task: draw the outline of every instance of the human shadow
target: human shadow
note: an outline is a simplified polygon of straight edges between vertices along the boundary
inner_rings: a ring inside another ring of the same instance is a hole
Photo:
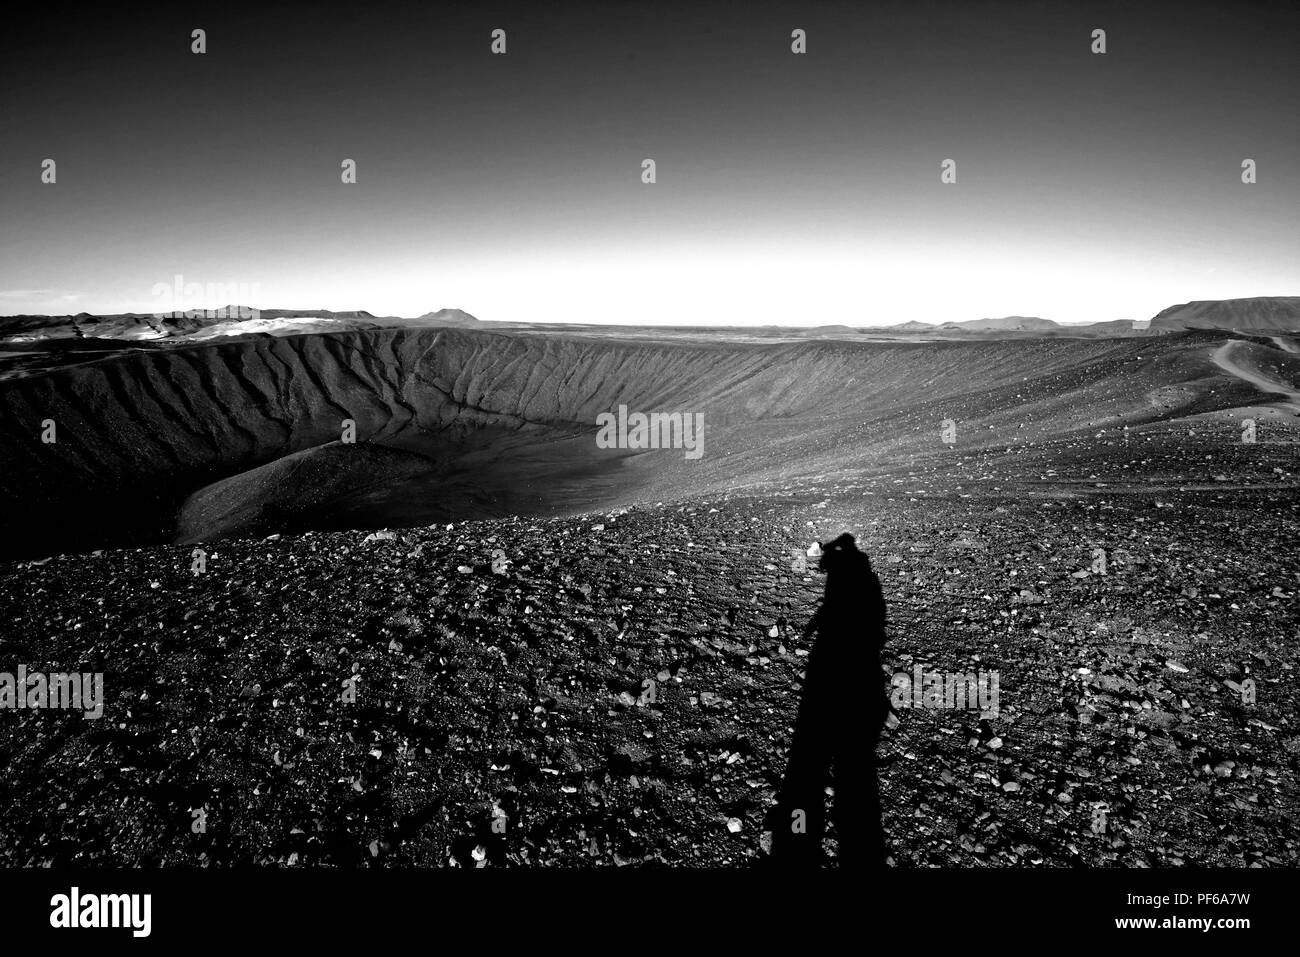
[[[826,823],[824,787],[833,780],[834,795],[833,817],[838,838],[840,867],[875,868],[886,863],[877,774],[876,747],[890,706],[879,661],[885,639],[886,607],[880,583],[866,554],[859,550],[852,535],[846,533],[823,545],[818,568],[827,575],[824,597],[804,634],[818,633],[808,660],[803,690],[781,790],[771,821],[773,862],[788,867],[818,867],[824,863],[823,840]]]

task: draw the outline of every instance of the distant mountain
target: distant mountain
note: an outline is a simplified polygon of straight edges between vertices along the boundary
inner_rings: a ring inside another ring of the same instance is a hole
[[[232,305],[218,309],[176,314],[130,313],[98,316],[87,313],[61,316],[22,315],[0,316],[0,342],[12,345],[60,340],[191,342],[238,336],[284,336],[398,327],[477,328],[554,333],[579,332],[617,337],[670,334],[669,327],[622,327],[560,323],[484,322],[461,309],[444,308],[413,318],[377,316],[364,310],[253,309]],[[1185,303],[1168,307],[1149,320],[1115,320],[1067,324],[1032,316],[1006,316],[934,324],[912,321],[887,326],[853,327],[845,325],[789,326],[671,327],[671,334],[697,337],[740,332],[751,337],[850,338],[897,335],[962,340],[968,338],[1101,338],[1157,336],[1191,329],[1231,330],[1246,333],[1300,332],[1300,296],[1292,297],[1261,297]]]
[[[22,340],[40,340],[70,338],[88,338],[130,340],[184,339],[209,334],[234,334],[263,331],[262,327],[276,328],[296,326],[307,332],[316,325],[327,325],[334,328],[376,328],[385,323],[365,311],[296,310],[280,309],[256,310],[250,307],[229,305],[213,309],[199,309],[161,313],[129,313],[105,315],[80,314],[59,316],[27,315],[0,317],[0,337],[17,337]]]
[[[20,315],[0,317],[0,337],[14,339],[18,341],[64,339],[146,340],[163,339],[199,331],[206,324],[203,319],[183,316],[160,318],[151,314],[131,313],[98,316],[83,312],[75,315],[54,316],[38,315]]]
[[[1300,332],[1300,297],[1257,297],[1253,298],[1190,302],[1168,307],[1149,320],[1112,320],[1089,323],[1064,324],[1041,318],[1016,316],[947,322],[935,325],[913,321],[869,330],[874,332],[942,335],[964,335],[997,336],[1003,334],[1080,338],[1099,338],[1161,335],[1191,329],[1209,329],[1248,332]]]
[[[427,312],[414,321],[421,324],[461,327],[476,326],[482,325],[481,321],[472,315],[462,310],[453,308],[444,308],[434,312]]]
[[[298,319],[315,318],[362,321],[375,321],[379,318],[364,310],[349,310],[341,311],[301,309],[263,309],[255,312],[261,319]],[[231,306],[225,307],[224,316],[229,319],[248,318],[253,311],[251,307]]]
[[[1007,317],[945,322],[940,324],[933,324],[913,321],[887,326],[877,331],[932,333],[938,332],[959,333],[1004,332],[1048,332],[1065,328],[1054,321],[1037,317],[1009,316]]]
[[[1134,335],[1147,335],[1152,334],[1149,328],[1149,320],[1111,320],[1091,323],[1072,325],[1061,325],[1059,329],[1063,335],[1081,334],[1104,337]]]
[[[1250,332],[1300,331],[1300,296],[1292,297],[1262,297],[1190,302],[1168,307],[1151,319],[1151,329],[1166,332],[1187,329],[1227,329]]]
[[[364,310],[290,309],[257,309],[232,304],[213,309],[200,309],[163,313],[130,313],[98,316],[83,312],[76,315],[54,316],[27,315],[0,317],[0,338],[13,342],[36,342],[64,339],[124,340],[131,341],[162,340],[189,341],[248,335],[288,335],[373,329],[405,324],[457,326],[477,325],[478,320],[459,309],[444,309],[416,320],[376,316]]]
[[[853,335],[858,333],[862,330],[843,324],[830,324],[811,327],[807,330],[808,334],[812,336],[832,336]]]
[[[943,323],[939,328],[963,331],[1008,331],[1027,332],[1046,331],[1059,329],[1060,325],[1054,321],[1037,317],[1009,316],[998,318],[987,318],[965,321]]]

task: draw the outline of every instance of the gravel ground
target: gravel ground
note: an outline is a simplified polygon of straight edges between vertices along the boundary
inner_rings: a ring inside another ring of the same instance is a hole
[[[1209,461],[1205,483],[1124,485],[1127,450],[1111,442],[1054,455],[1035,482],[998,478],[999,460],[963,459],[957,472],[864,482],[813,483],[566,518],[486,521],[396,531],[311,533],[210,543],[197,573],[191,545],[124,550],[0,565],[1,669],[105,672],[105,716],[28,709],[0,715],[0,851],[7,866],[749,866],[763,863],[810,640],[802,632],[819,601],[823,578],[797,559],[810,542],[853,530],[881,576],[891,618],[885,670],[999,671],[1000,713],[902,708],[892,715],[877,752],[885,835],[894,866],[1297,866],[1298,504],[1294,476],[1249,448],[1250,462]],[[1187,443],[1149,440],[1142,451],[1144,476],[1190,461]],[[864,703],[889,676],[862,674]],[[1032,451],[1023,451],[1016,474],[1033,476]],[[827,861],[836,862],[833,811]]]

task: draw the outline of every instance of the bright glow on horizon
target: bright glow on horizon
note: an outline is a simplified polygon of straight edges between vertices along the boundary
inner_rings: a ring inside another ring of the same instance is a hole
[[[1153,255],[1138,265],[1123,250],[1092,255],[1087,268],[1079,268],[1077,254],[1041,255],[1031,261],[1004,253],[994,245],[912,253],[859,241],[757,241],[592,248],[580,256],[571,249],[525,253],[515,248],[491,259],[411,254],[365,270],[343,263],[278,276],[262,269],[184,275],[185,282],[243,284],[256,290],[255,302],[238,303],[259,308],[365,310],[375,315],[411,318],[442,308],[459,308],[485,321],[658,325],[884,325],[912,321],[934,323],[1013,315],[1036,316],[1064,323],[1147,319],[1169,306],[1193,300],[1297,294],[1300,290],[1278,286],[1267,269],[1230,275],[1215,270],[1212,249],[1199,262],[1182,253],[1175,262]],[[157,312],[161,306],[148,292],[155,282],[171,283],[172,275],[163,273],[118,300],[53,298],[53,290],[30,290],[26,296],[0,295],[0,312]],[[206,299],[184,305],[188,308],[215,308],[229,303]]]

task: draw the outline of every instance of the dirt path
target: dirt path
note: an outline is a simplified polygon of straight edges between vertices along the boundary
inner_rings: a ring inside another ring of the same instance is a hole
[[[1300,415],[1300,394],[1288,385],[1243,368],[1234,362],[1232,356],[1235,349],[1240,343],[1234,340],[1226,343],[1216,350],[1212,356],[1214,363],[1228,373],[1249,383],[1264,392],[1284,394],[1288,399],[1273,404]],[[1287,346],[1278,344],[1287,351],[1295,351]]]

